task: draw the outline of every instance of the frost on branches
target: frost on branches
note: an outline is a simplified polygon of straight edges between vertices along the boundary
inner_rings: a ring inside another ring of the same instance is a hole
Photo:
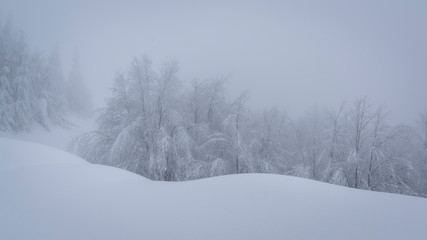
[[[293,120],[277,107],[261,111],[252,111],[246,106],[248,95],[244,93],[230,101],[225,96],[226,78],[217,78],[203,81],[196,79],[187,86],[178,79],[178,63],[174,61],[164,63],[158,71],[154,71],[151,60],[146,56],[132,60],[127,72],[116,73],[111,98],[107,100],[107,107],[103,109],[97,120],[98,130],[78,136],[69,144],[69,149],[91,162],[110,165],[126,169],[154,180],[173,181],[180,181],[229,174],[248,173],[252,172],[286,174],[308,178],[355,188],[425,196],[427,187],[425,157],[425,117],[421,118],[419,130],[408,126],[391,126],[388,122],[388,110],[382,106],[376,107],[371,105],[367,97],[362,97],[347,105],[342,104],[339,109],[323,109],[313,108],[304,116],[297,120]]]

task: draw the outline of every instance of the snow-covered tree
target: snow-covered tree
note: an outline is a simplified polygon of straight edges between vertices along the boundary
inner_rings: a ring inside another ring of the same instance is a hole
[[[427,151],[427,111],[426,111],[422,113],[421,113],[417,122],[418,126],[418,130],[420,139],[421,139],[424,146]]]
[[[14,29],[12,21],[10,20],[3,26],[1,26],[0,43],[0,101],[0,129],[3,131],[29,131],[34,120],[35,98],[31,80],[28,73],[29,59],[29,55],[24,38],[24,33],[20,30]]]
[[[337,110],[329,109],[320,112],[316,107],[297,120],[293,120],[277,108],[261,111],[252,111],[246,106],[247,94],[243,93],[233,101],[228,101],[225,96],[225,77],[211,80],[195,80],[186,86],[178,78],[178,66],[176,61],[166,62],[157,71],[153,70],[151,60],[146,56],[133,59],[127,72],[115,74],[113,81],[112,98],[108,99],[106,108],[102,110],[97,120],[97,130],[79,136],[70,143],[70,150],[92,162],[116,166],[142,175],[154,180],[171,181],[180,181],[220,175],[248,172],[279,173],[309,178],[347,186],[372,190],[418,195],[425,194],[427,168],[423,164],[423,145],[416,136],[418,132],[408,126],[392,126],[387,123],[388,112],[381,106],[375,110],[366,97],[356,99],[354,103],[346,109],[343,104]]]
[[[0,127],[0,131],[10,131],[14,132],[31,130],[34,123],[38,123],[47,129],[52,125],[59,125],[63,127],[68,127],[64,117],[66,110],[66,101],[64,95],[65,90],[58,49],[53,49],[49,54],[35,53],[31,53],[26,44],[23,31],[18,29],[15,29],[10,19],[4,26],[0,25]]]

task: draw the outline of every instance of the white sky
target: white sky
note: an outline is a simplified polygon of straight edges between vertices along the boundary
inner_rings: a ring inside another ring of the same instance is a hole
[[[289,1],[86,1],[82,0],[70,1],[41,0],[35,1],[10,0],[0,0],[0,15],[2,20],[12,15],[15,23],[23,28],[31,49],[47,50],[56,44],[60,47],[63,59],[64,71],[67,77],[73,51],[79,49],[83,74],[98,106],[110,95],[109,89],[114,71],[126,69],[132,57],[147,53],[156,63],[173,58],[179,60],[181,68],[180,75],[181,80],[203,79],[231,73],[232,77],[228,86],[233,96],[244,90],[249,90],[251,99],[249,104],[256,108],[276,105],[285,108],[293,115],[299,115],[314,105],[338,105],[343,101],[351,102],[356,97],[368,95],[375,104],[386,103],[392,111],[392,117],[397,121],[412,122],[420,112],[427,109],[427,1]]]

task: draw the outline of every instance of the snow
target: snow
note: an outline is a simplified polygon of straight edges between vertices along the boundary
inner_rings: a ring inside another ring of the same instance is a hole
[[[427,199],[352,189],[294,177],[262,174],[241,174],[177,183],[151,181],[130,172],[105,166],[91,164],[73,155],[54,148],[29,142],[0,138],[0,239],[270,239],[427,239]]]
[[[70,129],[62,128],[58,126],[51,126],[48,131],[44,128],[38,124],[34,124],[33,129],[29,132],[20,132],[16,133],[10,132],[0,132],[0,137],[10,138],[44,144],[50,146],[64,150],[66,150],[68,143],[75,137],[81,134],[95,129],[95,122],[93,118],[84,119],[77,117],[72,116],[68,116],[67,119],[71,124]]]

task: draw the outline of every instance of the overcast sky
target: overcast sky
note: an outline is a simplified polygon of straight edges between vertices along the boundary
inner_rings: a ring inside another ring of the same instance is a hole
[[[17,25],[23,28],[31,49],[47,50],[56,45],[60,47],[65,74],[69,69],[72,52],[78,49],[82,66],[82,72],[98,106],[108,97],[114,71],[126,70],[132,57],[146,53],[157,63],[173,58],[178,60],[181,67],[180,76],[181,80],[203,79],[231,73],[231,79],[228,85],[232,96],[246,89],[250,92],[250,104],[255,108],[278,105],[296,117],[316,104],[320,107],[339,104],[343,101],[351,102],[356,97],[368,95],[375,104],[384,103],[389,106],[396,121],[413,121],[420,112],[427,109],[427,1],[282,1],[115,1],[97,1],[77,0],[71,1],[45,0],[30,1],[14,0],[0,0],[0,15],[2,20],[11,15]]]

